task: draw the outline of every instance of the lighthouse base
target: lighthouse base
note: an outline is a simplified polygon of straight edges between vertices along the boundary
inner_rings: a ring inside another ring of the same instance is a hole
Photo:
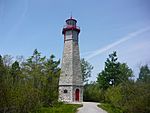
[[[81,104],[83,101],[83,86],[79,86],[73,85],[74,86],[70,85],[63,85],[59,86],[59,101],[67,103],[71,103],[74,104],[72,103],[76,104],[74,103],[78,104],[77,103]]]

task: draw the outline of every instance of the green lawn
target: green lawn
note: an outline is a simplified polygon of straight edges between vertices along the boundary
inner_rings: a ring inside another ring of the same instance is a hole
[[[78,108],[84,106],[80,104],[63,104],[61,105],[60,105],[52,107],[44,107],[40,109],[37,113],[76,113]]]
[[[102,103],[97,106],[105,110],[109,113],[123,113],[123,111],[121,109],[117,108],[116,108],[110,104]]]

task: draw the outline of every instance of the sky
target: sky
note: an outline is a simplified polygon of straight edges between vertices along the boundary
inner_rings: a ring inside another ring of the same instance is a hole
[[[27,58],[32,55],[33,51],[37,48],[39,52],[41,52],[43,56],[47,56],[48,57],[52,54],[56,55],[56,59],[62,59],[63,47],[64,44],[63,41],[62,29],[65,24],[66,19],[70,18],[71,14],[78,22],[77,23],[81,30],[79,37],[80,54],[81,58],[84,58],[94,66],[92,73],[91,81],[95,81],[98,73],[102,71],[104,67],[104,63],[109,54],[117,50],[118,60],[123,63],[127,63],[129,67],[133,69],[135,77],[133,78],[138,78],[139,68],[140,66],[146,64],[150,64],[150,1],[148,0],[0,0],[0,54],[3,55],[7,54],[15,57],[19,55],[23,55],[26,59]]]

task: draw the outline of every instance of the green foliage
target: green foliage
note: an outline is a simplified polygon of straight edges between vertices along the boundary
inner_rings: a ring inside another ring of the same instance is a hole
[[[3,62],[4,66],[10,67],[12,65],[13,59],[12,61],[13,57],[10,55],[4,55],[3,58]]]
[[[128,65],[124,63],[122,64],[116,60],[118,59],[116,53],[117,52],[113,52],[113,53],[109,55],[109,59],[108,57],[105,63],[105,67],[103,71],[102,69],[102,72],[99,73],[97,78],[97,82],[102,89],[105,90],[111,86],[115,86],[123,82],[124,82],[128,81],[129,77],[132,77],[133,73],[132,75],[132,70],[127,66]]]
[[[119,106],[123,103],[121,103],[122,99],[122,96],[121,91],[122,93],[121,89],[121,85],[119,85],[115,87],[108,88],[105,94],[105,101],[108,102],[117,107],[121,107]]]
[[[81,68],[83,80],[84,83],[87,83],[89,79],[87,78],[91,77],[91,72],[93,68],[93,66],[87,61],[83,58],[81,60]]]
[[[100,93],[101,93],[97,84],[95,83],[91,83],[89,84],[85,84],[84,86],[84,90],[83,97],[84,101],[88,101],[99,102],[99,101],[101,97],[99,96],[101,96]]]
[[[105,94],[105,96],[106,102],[110,104],[110,105],[120,109],[126,113],[149,113],[150,111],[150,103],[149,105],[150,101],[150,94],[149,87],[150,89],[150,84],[141,84],[132,82],[128,82],[128,83],[125,84],[127,85],[121,84],[119,85],[114,87],[108,88]]]
[[[117,108],[111,105],[111,104],[102,103],[97,106],[105,110],[109,113],[125,113],[119,108]]]
[[[3,60],[1,54],[0,56],[0,83],[3,82],[3,78],[4,79],[7,72],[6,67],[4,65]]]
[[[61,104],[63,105],[59,105],[52,107],[42,108],[38,111],[35,113],[76,113],[78,108],[83,106],[79,104],[74,105],[68,104]]]
[[[60,63],[59,59],[58,61],[54,61],[55,56],[53,54],[52,56],[51,54],[50,59],[47,60],[47,63],[46,61],[44,65],[45,67],[44,74],[46,75],[46,79],[45,83],[46,83],[43,89],[43,98],[42,98],[44,102],[44,105],[47,106],[51,105],[57,101],[58,97],[58,83],[60,72],[60,68],[58,68],[58,67]]]
[[[32,83],[35,88],[42,89],[42,84],[44,83],[45,79],[45,77],[43,71],[44,67],[43,64],[44,66],[45,57],[41,57],[41,53],[38,52],[37,49],[35,49],[32,56],[30,58],[29,57],[25,63],[24,61],[23,67],[24,65],[24,69],[26,73],[27,76],[28,74],[28,78]]]
[[[139,78],[138,78],[137,82],[135,82],[129,78],[133,76],[133,74],[132,70],[128,67],[126,63],[121,63],[117,61],[117,56],[115,51],[114,53],[110,54],[105,63],[105,67],[103,71],[98,74],[97,82],[101,90],[102,89],[104,92],[104,102],[107,103],[105,107],[105,105],[103,106],[102,104],[102,107],[106,108],[107,111],[111,113],[112,112],[116,113],[121,110],[121,112],[128,113],[149,113],[150,111],[150,87],[150,70],[148,67],[148,65],[145,65],[140,68]],[[116,107],[119,110],[117,111],[116,112]]]
[[[71,105],[57,104],[58,94],[58,83],[60,72],[59,63],[60,65],[60,60],[54,60],[55,56],[51,54],[50,58],[42,57],[40,52],[36,50],[32,53],[34,54],[26,60],[22,62],[17,61],[13,62],[11,55],[0,56],[0,113],[27,113],[31,112],[36,113],[34,112],[44,113],[42,112],[49,113],[54,113],[58,112],[65,113],[74,113],[80,105]],[[84,101],[97,101],[110,103],[100,106],[105,108],[111,113],[123,113],[121,112],[128,113],[149,113],[150,111],[150,70],[148,65],[142,66],[140,69],[140,73],[137,82],[130,80],[129,77],[132,77],[132,70],[128,67],[126,63],[121,63],[117,61],[117,56],[115,51],[114,53],[109,55],[109,57],[105,63],[105,67],[103,71],[98,75],[97,81],[89,84],[85,84],[84,97]],[[90,75],[93,68],[87,61],[83,60],[82,69],[83,74],[84,72],[84,81],[88,82],[87,81]]]
[[[141,67],[140,70],[138,81],[139,82],[150,83],[150,70],[148,66],[149,65],[145,65]]]
[[[21,70],[19,64],[19,62],[15,61],[12,65],[11,70],[10,68],[10,73],[13,78],[13,82],[14,84],[18,82],[19,80],[19,78],[21,74]]]
[[[149,113],[150,111],[150,92],[149,87],[150,89],[150,84],[145,84],[133,83],[135,84],[130,84],[129,88],[123,89],[126,90],[125,93],[126,97],[123,98],[123,100],[124,104],[122,108],[123,108],[125,112],[132,113]]]
[[[43,106],[52,106],[57,102],[58,96],[58,81],[60,73],[60,68],[58,67],[60,62],[59,60],[57,61],[54,60],[54,55],[51,55],[50,58],[46,59],[46,57],[41,57],[41,53],[36,50],[38,49],[35,49],[32,56],[27,59],[26,61],[22,62],[17,62],[19,61],[12,62],[12,57],[8,55],[3,57],[3,59],[0,55],[0,107],[0,112],[3,113],[25,113],[34,112],[38,109]]]

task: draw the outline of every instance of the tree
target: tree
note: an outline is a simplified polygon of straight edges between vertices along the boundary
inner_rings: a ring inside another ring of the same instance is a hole
[[[119,85],[119,83],[124,83],[124,85],[127,81],[128,83],[128,80],[131,78],[129,77],[133,77],[133,72],[131,68],[130,69],[126,63],[119,63],[119,67],[118,71],[119,71],[118,75],[116,77],[116,81]]]
[[[87,83],[89,79],[90,76],[91,78],[91,72],[93,68],[93,66],[87,61],[83,58],[81,60],[81,64],[82,78],[84,83]]]
[[[50,58],[42,57],[40,52],[39,52],[35,49],[32,56],[25,60],[18,60],[14,62],[13,61],[12,57],[5,55],[4,57],[0,56],[0,112],[5,113],[23,113],[36,112],[40,107],[45,106],[53,106],[56,101],[57,103],[58,97],[58,83],[60,72],[59,63],[60,65],[60,60],[54,60],[55,56],[51,54]]]
[[[21,70],[19,64],[20,63],[16,61],[12,64],[11,71],[10,72],[13,77],[13,83],[17,82],[19,79],[20,73],[21,75]]]
[[[88,84],[85,84],[84,89],[83,97],[84,101],[88,101],[99,102],[100,100],[100,91],[98,86],[96,82],[92,82]]]
[[[43,97],[44,105],[47,106],[53,105],[53,103],[55,103],[58,99],[58,85],[60,73],[60,67],[59,69],[60,60],[56,61],[54,61],[55,56],[53,55],[51,55],[49,59],[48,58],[44,65],[45,68],[44,73],[45,77],[46,75],[46,79],[45,83],[46,83],[43,89]]]
[[[2,77],[5,76],[6,72],[6,69],[4,65],[2,56],[0,54],[0,80],[2,80]]]
[[[141,67],[140,70],[138,81],[145,83],[150,83],[150,70],[148,66],[149,65],[145,65]]]
[[[6,71],[7,71],[3,63],[3,59],[1,55],[0,56],[0,111],[1,113],[4,109],[5,112],[5,108],[7,104],[7,100],[6,102],[7,98],[6,100],[7,96],[6,93],[7,95],[7,91],[6,88],[7,90],[6,86],[7,87],[5,83],[6,75]]]
[[[111,86],[115,86],[119,84],[128,80],[133,74],[132,70],[126,65],[128,64],[118,62],[117,60],[118,60],[116,52],[112,52],[114,53],[110,54],[105,63],[105,66],[103,71],[98,74],[97,81],[100,87],[101,88],[105,90],[106,89],[110,86],[113,85]]]
[[[8,66],[12,65],[13,59],[12,61],[13,57],[10,55],[4,55],[3,57],[3,61],[4,65],[10,67]]]
[[[41,57],[41,53],[37,51],[39,50],[35,49],[32,56],[28,58],[26,62],[24,62],[24,66],[23,66],[27,76],[29,80],[31,80],[35,88],[39,88],[39,89],[41,88],[44,81],[44,77],[45,78],[42,70],[44,70],[44,66],[45,58],[47,57],[43,56],[45,57]]]

